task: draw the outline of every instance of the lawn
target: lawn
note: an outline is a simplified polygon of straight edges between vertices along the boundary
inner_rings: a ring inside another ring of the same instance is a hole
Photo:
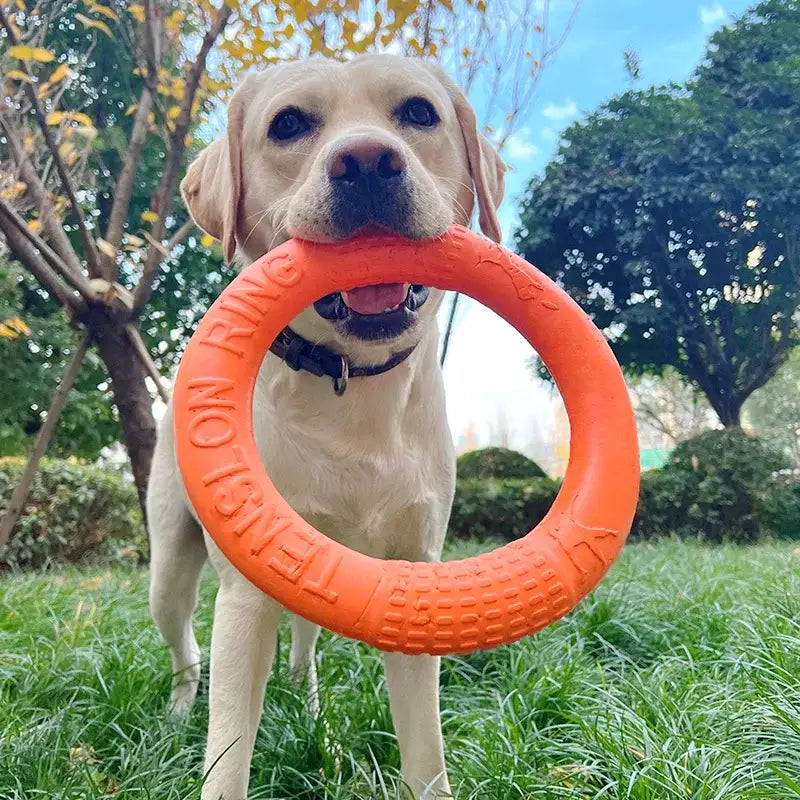
[[[443,722],[451,781],[458,799],[579,798],[650,800],[800,799],[800,553],[789,544],[708,548],[694,544],[629,545],[603,584],[566,619],[522,643],[442,661]],[[206,703],[205,686],[189,722],[170,721],[164,714],[170,680],[167,653],[147,616],[145,571],[119,567],[11,576],[0,578],[0,798],[142,798],[182,800],[199,797]],[[319,721],[309,717],[287,676],[288,631],[281,630],[281,655],[270,682],[252,770],[251,800],[271,798],[394,798],[398,763],[378,653],[348,640],[324,635],[319,649],[322,711]],[[206,659],[215,578],[205,576],[197,628]]]

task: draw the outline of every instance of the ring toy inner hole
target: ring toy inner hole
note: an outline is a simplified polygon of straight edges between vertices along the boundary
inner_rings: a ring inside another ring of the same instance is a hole
[[[291,240],[244,269],[202,319],[187,348],[176,379],[173,403],[177,458],[188,495],[202,524],[231,563],[251,582],[293,612],[338,633],[388,651],[440,654],[467,652],[511,642],[542,629],[571,610],[599,582],[619,552],[630,529],[639,489],[639,457],[634,417],[622,374],[606,341],[583,311],[542,272],[508,251],[457,225],[436,241],[414,242],[385,235],[327,245]],[[564,400],[571,427],[570,459],[561,491],[545,518],[529,534],[490,553],[458,561],[429,563],[374,559],[344,547],[307,524],[275,489],[260,459],[253,437],[252,409],[255,380],[264,356],[275,337],[298,313],[324,295],[371,284],[405,282],[461,291],[496,311],[525,336],[549,368]]]

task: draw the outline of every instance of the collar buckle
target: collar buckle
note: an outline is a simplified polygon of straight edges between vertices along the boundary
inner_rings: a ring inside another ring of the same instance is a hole
[[[349,362],[347,358],[341,355],[341,371],[339,376],[333,378],[333,385],[334,393],[339,397],[343,396],[347,389],[349,378]]]

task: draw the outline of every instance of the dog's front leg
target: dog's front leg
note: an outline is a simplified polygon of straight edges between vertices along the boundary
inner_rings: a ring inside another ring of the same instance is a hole
[[[264,691],[275,653],[277,630],[283,608],[231,568],[223,571],[216,600],[211,645],[209,703],[209,724],[205,768],[206,778],[202,792],[202,800],[246,800],[250,766],[255,738],[263,707]]]
[[[400,750],[403,780],[420,800],[450,797],[450,791],[445,766],[439,707],[439,657],[426,655],[411,656],[399,653],[386,653],[384,659],[393,723]]]

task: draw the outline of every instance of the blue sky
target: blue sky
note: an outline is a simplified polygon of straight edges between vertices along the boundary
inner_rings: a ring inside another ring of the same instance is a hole
[[[520,193],[531,175],[542,171],[556,150],[558,135],[568,124],[630,86],[624,67],[623,52],[629,46],[639,53],[642,66],[638,87],[674,82],[681,82],[688,78],[702,57],[709,34],[754,3],[740,0],[597,0],[583,0],[572,30],[555,60],[547,69],[532,107],[518,128],[519,132],[504,155],[514,170],[508,177],[509,196]],[[554,4],[556,19],[570,7],[568,0],[557,0]],[[513,219],[514,203],[505,202],[504,219]]]
[[[537,96],[503,155],[513,170],[507,175],[507,195],[500,214],[508,244],[516,221],[516,200],[530,177],[541,172],[557,149],[559,132],[581,116],[630,86],[623,59],[623,51],[630,46],[641,57],[641,86],[685,81],[702,58],[707,38],[713,31],[754,4],[738,0],[584,0],[568,39],[542,77]],[[500,427],[510,428],[512,445],[541,457],[541,447],[553,438],[553,403],[550,391],[530,377],[524,363],[531,349],[513,329],[487,309],[467,299],[460,314],[445,372],[451,428],[457,443],[467,428],[473,428],[482,444],[490,443]],[[555,15],[567,13],[569,0],[552,0]]]

